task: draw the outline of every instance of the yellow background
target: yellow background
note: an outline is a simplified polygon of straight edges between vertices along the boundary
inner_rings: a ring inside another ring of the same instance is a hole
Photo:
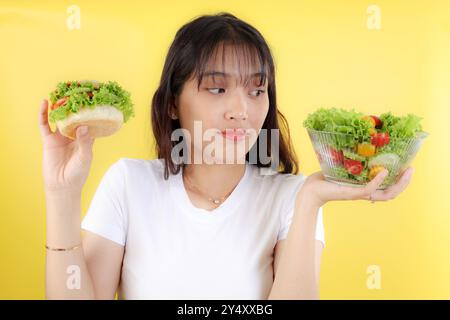
[[[319,169],[311,145],[301,123],[308,113],[321,106],[353,107],[369,114],[380,114],[387,111],[397,114],[414,113],[423,117],[423,128],[431,133],[413,163],[416,170],[411,185],[396,200],[372,204],[362,201],[328,203],[324,210],[325,235],[327,244],[322,261],[321,294],[322,299],[420,299],[450,299],[450,218],[449,191],[450,171],[448,166],[450,139],[450,5],[448,1],[263,1],[127,1],[2,1],[0,5],[0,135],[1,143],[0,299],[44,299],[45,207],[41,173],[41,143],[37,123],[39,104],[59,81],[88,79],[115,80],[131,92],[137,115],[116,135],[96,141],[93,167],[83,194],[83,214],[87,209],[91,198],[105,170],[120,157],[154,158],[149,119],[150,100],[158,83],[167,49],[180,26],[200,14],[228,11],[258,28],[270,43],[276,63],[279,106],[290,121],[293,142],[300,159],[301,171],[307,175]],[[66,24],[68,6],[77,4],[81,10],[81,30],[69,30]],[[378,265],[381,271],[381,290],[369,290],[366,285],[369,265]],[[369,30],[366,24],[369,17],[367,7],[375,3],[381,10],[381,30]]]

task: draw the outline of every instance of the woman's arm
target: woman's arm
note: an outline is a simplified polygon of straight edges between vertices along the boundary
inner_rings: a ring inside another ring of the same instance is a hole
[[[306,189],[302,188],[297,195],[296,199],[293,219],[286,239],[282,241],[282,249],[277,248],[277,252],[275,264],[275,279],[271,290],[268,299],[319,299],[318,283],[317,258],[315,234],[317,217],[320,205],[308,198]]]
[[[387,175],[387,170],[382,171],[366,185],[362,187],[353,187],[341,185],[327,181],[320,171],[309,176],[297,195],[293,219],[280,256],[274,280],[268,299],[319,299],[319,294],[316,276],[314,271],[315,265],[314,261],[315,255],[314,243],[315,239],[315,227],[319,208],[329,201],[350,200],[361,200],[384,201],[393,199],[406,189],[411,180],[413,168],[409,167],[401,176],[397,183],[384,190],[378,189]]]
[[[320,278],[321,262],[322,254],[324,247],[322,241],[316,239],[315,242],[315,272],[317,285],[318,289],[320,284],[319,282]],[[278,269],[280,257],[281,257],[283,251],[285,251],[285,244],[286,240],[284,239],[278,241],[274,249],[274,260],[273,262],[274,278],[276,274]]]
[[[67,251],[59,251],[47,250],[46,259],[46,299],[95,299],[95,294],[94,287],[86,265],[83,252],[83,247]],[[47,245],[52,248],[69,248],[81,244],[81,194],[77,193],[54,192],[46,194],[47,216]]]
[[[95,139],[91,137],[87,126],[78,126],[75,140],[63,136],[57,129],[54,133],[51,129],[48,120],[48,100],[42,100],[38,120],[40,131],[43,141],[43,174],[45,191],[47,215],[47,245],[46,262],[46,297],[50,299],[75,299],[114,298],[119,279],[123,256],[123,247],[107,239],[88,233],[81,244],[81,196],[83,187],[89,174],[93,155],[92,147]],[[56,251],[51,249],[70,249],[65,251]]]
[[[47,250],[46,261],[46,299],[114,299],[116,290],[119,282],[123,255],[123,246],[88,232],[83,239],[82,247],[67,251],[59,251]],[[46,196],[47,212],[47,245],[51,248],[69,248],[81,244],[81,219],[80,214],[81,194],[77,192],[48,192]]]

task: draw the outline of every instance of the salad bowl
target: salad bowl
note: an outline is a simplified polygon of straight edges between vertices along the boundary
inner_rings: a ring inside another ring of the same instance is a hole
[[[401,117],[394,116],[390,113],[385,113],[379,116],[365,115],[354,110],[348,110],[332,108],[328,109],[321,108],[308,116],[304,123],[325,179],[335,183],[353,186],[364,186],[374,178],[382,169],[387,169],[389,173],[378,189],[384,189],[396,183],[402,174],[409,166],[419,150],[424,140],[430,134],[422,130],[420,122],[423,119],[411,114]]]

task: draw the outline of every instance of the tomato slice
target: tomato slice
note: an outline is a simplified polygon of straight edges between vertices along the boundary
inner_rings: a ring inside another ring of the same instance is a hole
[[[328,158],[329,158],[333,165],[341,165],[343,161],[344,158],[343,153],[342,151],[335,150],[335,149],[329,146],[328,146],[325,148],[326,152],[325,156]]]
[[[372,127],[377,128],[375,129],[380,129],[382,126],[382,122],[380,118],[376,116],[372,115],[368,115],[370,116],[363,116],[362,119],[370,122]]]
[[[384,133],[379,133],[372,135],[371,143],[376,146],[378,147],[382,147],[385,145],[389,144],[390,140],[389,134],[386,132],[382,132]]]
[[[66,97],[62,98],[58,100],[51,106],[51,110],[54,110],[62,106],[67,102],[68,98],[69,97]]]
[[[347,171],[348,172],[353,175],[360,175],[363,170],[363,164],[359,161],[351,159],[344,159],[344,166]]]
[[[380,118],[376,116],[372,115],[369,116],[374,120],[375,124],[375,128],[380,129],[382,126],[382,122]]]

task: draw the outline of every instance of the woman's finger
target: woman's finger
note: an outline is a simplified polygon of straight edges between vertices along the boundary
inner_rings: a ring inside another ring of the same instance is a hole
[[[412,174],[415,170],[411,167],[409,167],[402,175],[398,182],[395,184],[386,189],[379,193],[375,193],[372,197],[372,200],[376,200],[383,201],[393,199],[399,195],[400,193],[404,191],[409,184],[411,180]]]
[[[48,121],[48,102],[47,100],[43,100],[40,106],[39,120],[39,124],[40,130],[42,137],[45,137],[51,134],[52,134]]]
[[[92,150],[93,144],[95,140],[94,138],[90,136],[88,126],[82,125],[84,126],[79,126],[76,130],[76,138],[78,145],[79,156],[81,161],[88,161],[93,158],[92,157]]]
[[[67,137],[62,134],[59,129],[57,125],[54,133],[57,140],[66,143],[70,143],[75,141],[76,140]]]
[[[362,187],[363,186],[354,187],[348,186],[338,185],[338,192],[340,200],[358,200],[365,199],[370,200],[370,195],[374,193],[387,175],[388,171],[385,169],[378,173],[377,176],[372,179],[366,186]]]
[[[378,173],[362,190],[361,198],[364,199],[370,200],[374,200],[374,198],[371,199],[371,195],[373,195],[377,190],[380,185],[381,185],[388,174],[389,173],[387,169],[384,169]]]

